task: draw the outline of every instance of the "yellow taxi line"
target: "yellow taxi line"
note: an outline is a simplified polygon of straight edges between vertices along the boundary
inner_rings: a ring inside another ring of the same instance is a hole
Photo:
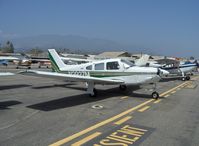
[[[146,106],[138,110],[139,112],[143,112],[148,109],[150,108],[150,106]]]
[[[120,125],[125,122],[132,118],[132,116],[128,116],[120,120],[115,122],[114,124],[119,125]]]
[[[159,100],[154,101],[154,103],[158,103],[163,100],[161,99],[157,99]]]
[[[121,99],[125,99],[129,97],[130,96],[125,96],[121,97]]]
[[[176,93],[176,90],[175,90],[170,93],[172,94]]]
[[[186,84],[188,83],[186,82],[183,83],[165,92],[161,94],[160,93],[160,97],[162,97],[171,92],[175,90],[180,87],[181,87]]]
[[[147,101],[136,106],[121,113],[115,116],[105,120],[90,127],[86,129],[72,135],[63,139],[52,144],[49,145],[52,146],[59,146],[64,144],[84,134],[88,132],[98,128],[107,124],[125,115],[130,113],[131,112],[136,110],[140,108],[145,105],[146,105],[151,102],[155,100],[153,99],[149,99],[151,100],[147,100]]]
[[[88,128],[81,131],[70,136],[60,140],[52,144],[49,145],[52,146],[59,146],[64,144],[78,137],[91,131],[107,124],[124,116],[148,104],[155,100],[156,99],[151,99],[149,100],[148,100],[136,106],[121,113],[117,115],[105,120],[94,125]],[[160,97],[161,97],[183,85],[187,83],[183,83],[167,91],[162,93],[161,95],[160,93]]]
[[[169,94],[168,94],[163,97],[169,97],[171,95]]]
[[[71,146],[80,146],[85,143],[93,139],[102,134],[101,132],[96,132],[84,138],[79,141],[72,144]]]

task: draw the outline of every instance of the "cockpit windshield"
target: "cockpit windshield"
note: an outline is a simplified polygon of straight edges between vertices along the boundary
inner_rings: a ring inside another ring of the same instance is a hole
[[[127,65],[127,67],[130,67],[135,66],[133,63],[128,60],[122,59],[121,58],[121,62]]]

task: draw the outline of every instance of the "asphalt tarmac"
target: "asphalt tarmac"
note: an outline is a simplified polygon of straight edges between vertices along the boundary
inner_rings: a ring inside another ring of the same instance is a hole
[[[138,89],[130,89],[126,92],[120,91],[117,86],[97,86],[98,94],[98,98],[92,98],[87,95],[84,83],[77,83],[57,80],[44,78],[25,76],[18,74],[14,76],[0,77],[0,146],[41,146],[50,145],[54,146],[63,145],[70,145],[77,146],[81,145],[88,146],[92,145],[97,146],[111,145],[120,146],[140,145],[145,146],[195,146],[199,144],[199,96],[198,77],[194,76],[191,81],[172,80],[164,81],[158,83],[157,90],[162,96],[157,100],[151,99],[151,92],[145,87]],[[6,71],[17,72],[19,70],[10,69]]]

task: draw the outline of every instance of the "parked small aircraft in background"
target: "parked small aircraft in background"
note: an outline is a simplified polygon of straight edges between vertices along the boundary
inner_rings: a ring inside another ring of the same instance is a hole
[[[146,66],[160,68],[165,70],[169,72],[168,78],[169,77],[178,77],[180,76],[184,82],[184,80],[190,80],[190,76],[188,75],[192,74],[192,72],[197,70],[198,64],[197,62],[191,63],[182,63],[179,61],[171,59],[160,59],[162,60],[152,61],[147,60],[143,61],[145,60],[142,61],[142,65],[137,65],[140,66]]]
[[[31,67],[31,60],[26,57],[22,56],[18,57],[20,56],[15,57],[13,56],[0,56],[0,63],[6,66],[8,65],[8,62],[12,62],[18,66],[16,67],[17,69],[22,66],[28,67],[29,70]]]
[[[10,56],[0,56],[0,64],[6,66],[7,66],[9,61],[18,60],[18,58]]]
[[[169,73],[166,71],[158,68],[144,67],[138,67],[133,64],[133,63],[123,59],[109,59],[103,60],[87,63],[76,65],[67,65],[62,61],[60,57],[54,49],[49,49],[49,57],[51,61],[52,67],[55,72],[49,72],[33,70],[27,70],[19,73],[26,75],[38,76],[65,80],[81,82],[86,82],[87,84],[87,93],[89,93],[92,97],[97,95],[97,91],[95,88],[95,84],[100,84],[119,85],[119,86],[121,90],[125,90],[128,86],[137,86],[147,84],[152,84],[156,85],[157,82],[161,79],[161,75],[166,75]],[[152,93],[152,97],[156,99],[159,97],[159,94],[155,91],[156,89],[154,85],[154,92]]]

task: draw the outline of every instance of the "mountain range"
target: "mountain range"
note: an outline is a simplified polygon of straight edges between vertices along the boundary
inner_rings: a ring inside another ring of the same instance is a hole
[[[135,46],[123,44],[119,43],[115,41],[104,39],[94,38],[90,38],[74,35],[38,35],[36,36],[19,37],[9,38],[1,38],[0,36],[0,41],[1,43],[7,41],[8,39],[12,42],[14,46],[16,51],[26,50],[29,49],[37,47],[44,50],[51,48],[62,49],[64,48],[81,52],[92,53],[98,53],[106,51],[127,51],[140,53],[142,50],[142,52],[146,52],[148,50],[144,49],[139,49]]]

